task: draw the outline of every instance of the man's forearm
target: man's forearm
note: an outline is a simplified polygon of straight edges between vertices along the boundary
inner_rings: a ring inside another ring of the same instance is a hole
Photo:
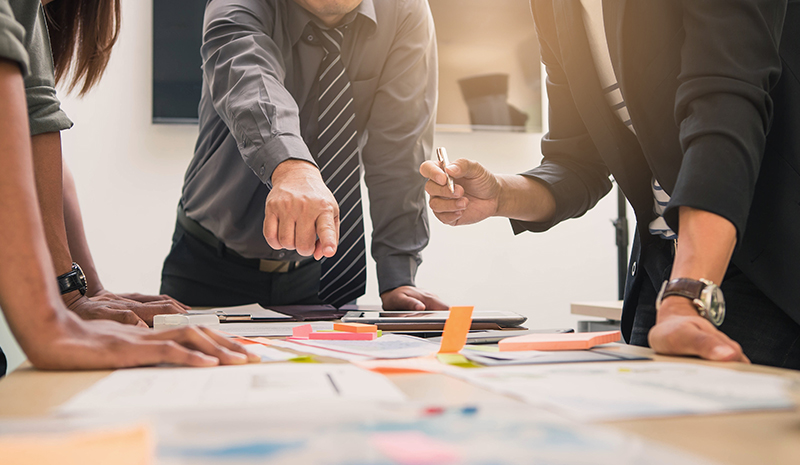
[[[678,278],[707,279],[719,285],[722,281],[726,271],[736,243],[736,230],[732,223],[726,219],[713,213],[688,207],[680,207],[679,216],[679,236],[677,250],[671,275],[671,279]]]
[[[709,321],[698,315],[696,308],[690,300],[681,296],[673,295],[663,299],[658,311],[656,322],[648,334],[648,342],[657,353],[680,355],[696,355],[709,360],[749,362],[740,345],[717,328]],[[736,230],[732,223],[720,216],[707,211],[680,206],[679,214],[680,221],[678,245],[671,276],[672,279],[678,278],[707,279],[721,285],[736,242]]]
[[[549,189],[539,182],[529,177],[520,175],[497,175],[500,191],[498,198],[497,216],[524,221],[535,222],[544,222],[549,221],[555,213],[555,200]]]

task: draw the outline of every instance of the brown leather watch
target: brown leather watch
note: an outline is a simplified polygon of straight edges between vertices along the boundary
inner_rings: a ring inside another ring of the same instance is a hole
[[[656,299],[656,309],[659,310],[663,299],[669,296],[681,296],[689,299],[695,307],[700,316],[704,317],[716,326],[720,326],[725,318],[725,303],[722,291],[717,285],[710,281],[702,278],[698,280],[686,278],[679,278],[668,281],[664,281]]]

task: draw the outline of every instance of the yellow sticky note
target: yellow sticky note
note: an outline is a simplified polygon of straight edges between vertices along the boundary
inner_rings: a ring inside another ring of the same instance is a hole
[[[466,343],[467,335],[471,326],[473,306],[460,306],[456,307],[451,307],[449,316],[445,323],[440,349],[438,353],[456,353],[460,351]]]
[[[10,435],[0,438],[0,456],[3,462],[21,465],[35,465],[49,463],[56,463],[64,465],[105,465],[109,464],[128,465],[148,465],[153,462],[154,450],[152,436],[149,427],[142,425],[129,427],[50,434],[32,434]]]

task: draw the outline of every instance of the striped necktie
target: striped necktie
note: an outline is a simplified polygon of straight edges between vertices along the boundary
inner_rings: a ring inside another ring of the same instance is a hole
[[[333,257],[324,259],[321,265],[320,289],[318,295],[320,299],[338,308],[364,294],[366,286],[366,265],[363,218],[360,187],[360,167],[354,104],[352,88],[341,57],[342,31],[338,29],[317,30],[317,34],[326,53],[319,70],[319,130],[316,159],[324,181],[335,197],[339,206],[340,220],[340,233],[337,251]]]

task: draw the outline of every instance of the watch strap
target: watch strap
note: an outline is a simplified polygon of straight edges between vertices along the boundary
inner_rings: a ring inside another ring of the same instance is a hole
[[[75,263],[73,263],[72,270],[57,277],[57,281],[61,295],[63,295],[76,290],[80,291],[84,296],[87,288],[83,273],[79,266]]]
[[[662,299],[674,295],[681,296],[693,300],[699,298],[703,290],[708,284],[708,283],[698,280],[686,278],[676,278],[668,282],[665,287],[662,295]]]

